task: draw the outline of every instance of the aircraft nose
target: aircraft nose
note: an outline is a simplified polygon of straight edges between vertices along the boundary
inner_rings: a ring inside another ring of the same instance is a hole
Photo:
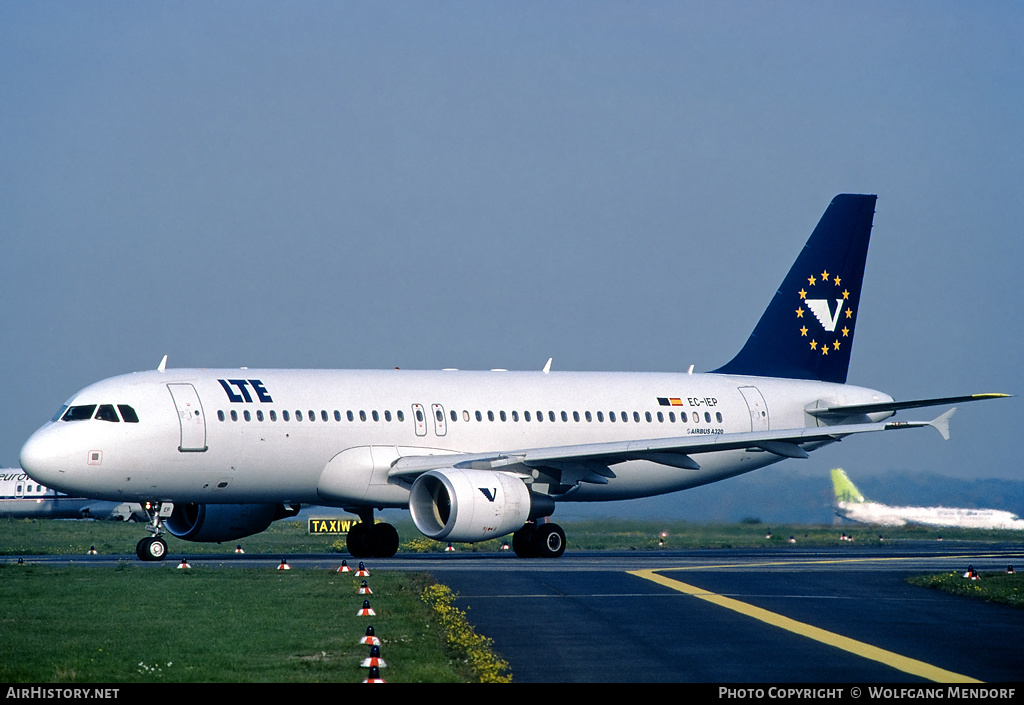
[[[61,479],[68,465],[68,454],[66,446],[62,443],[55,432],[50,427],[44,427],[35,432],[23,446],[20,456],[20,463],[23,470],[35,480],[51,488],[57,488],[62,484]]]

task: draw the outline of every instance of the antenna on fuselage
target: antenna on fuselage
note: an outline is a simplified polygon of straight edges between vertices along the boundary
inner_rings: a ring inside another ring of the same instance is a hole
[[[550,371],[552,363],[553,358],[549,358],[544,366],[542,370],[544,374],[548,374]]]
[[[165,354],[162,359],[157,368],[157,372],[158,371],[162,373],[165,372],[168,356]]]

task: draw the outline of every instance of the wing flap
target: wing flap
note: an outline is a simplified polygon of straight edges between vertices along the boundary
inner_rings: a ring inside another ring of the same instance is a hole
[[[789,458],[804,458],[808,455],[801,445],[837,441],[846,436],[855,434],[931,426],[948,438],[948,422],[952,410],[931,421],[877,422],[781,430],[722,434],[711,436],[687,436],[630,441],[584,444],[488,453],[450,453],[434,455],[409,455],[398,458],[389,472],[389,477],[410,479],[424,472],[447,467],[487,469],[503,469],[523,475],[523,468],[550,467],[569,472],[576,481],[605,483],[615,476],[609,466],[626,461],[641,459],[684,469],[699,469],[699,465],[689,455],[755,448]]]

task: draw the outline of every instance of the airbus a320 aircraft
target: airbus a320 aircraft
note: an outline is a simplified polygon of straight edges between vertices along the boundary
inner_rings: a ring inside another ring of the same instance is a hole
[[[519,556],[561,556],[565,535],[549,518],[558,502],[618,500],[668,493],[728,478],[789,458],[807,458],[808,452],[854,434],[933,425],[947,438],[951,410],[930,421],[886,422],[897,410],[1007,395],[987,394],[898,402],[882,392],[846,384],[876,196],[840,194],[832,201],[746,343],[734,359],[710,373],[589,373],[542,371],[370,371],[165,368],[102,380],[77,393],[23,445],[20,463],[35,480],[69,493],[118,501],[144,502],[151,508],[150,536],[140,541],[136,552],[144,560],[161,560],[167,551],[163,531],[191,541],[228,541],[259,532],[305,503],[343,507],[362,518],[347,537],[353,556],[391,556],[398,549],[398,534],[390,524],[373,522],[373,508],[409,508],[418,531],[440,541],[476,542],[513,533],[513,548]]]

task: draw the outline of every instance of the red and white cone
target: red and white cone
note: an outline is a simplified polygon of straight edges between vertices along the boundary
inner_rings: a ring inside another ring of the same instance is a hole
[[[357,594],[372,594],[372,590],[368,586],[366,581],[364,580],[361,585],[358,589]]]
[[[378,669],[387,667],[387,665],[383,658],[380,657],[380,648],[377,644],[370,647],[370,656],[362,661],[361,666],[365,668],[377,667]]]
[[[379,638],[375,636],[373,626],[368,626],[365,635],[360,639],[359,644],[374,646],[375,645],[379,646],[381,643]]]
[[[366,683],[385,683],[386,681],[380,677],[379,668],[375,667],[370,667],[368,677],[361,682]]]
[[[289,570],[291,569],[286,560],[282,559],[280,565],[276,568],[279,570]]]
[[[236,547],[234,551],[234,553],[239,554],[243,554],[245,553],[241,545],[239,544],[240,545],[236,545]]]
[[[370,575],[369,571],[364,566],[363,562],[359,562],[358,569],[355,574],[358,577],[369,577]]]
[[[357,616],[374,616],[376,615],[375,611],[371,608],[368,600],[364,600],[362,608],[357,612]]]
[[[348,565],[346,560],[343,560],[341,566],[335,571],[341,573],[352,572]]]
[[[191,568],[186,559],[182,559],[181,563],[176,567],[179,569],[187,569]]]

